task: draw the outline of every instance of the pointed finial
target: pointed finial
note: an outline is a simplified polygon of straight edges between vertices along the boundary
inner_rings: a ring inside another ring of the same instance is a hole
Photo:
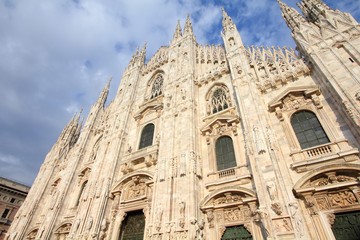
[[[103,107],[105,103],[106,102],[110,87],[110,84],[112,80],[112,78],[111,76],[101,92],[97,101],[97,105],[98,104]]]
[[[146,53],[147,46],[147,42],[145,42],[139,54],[140,57],[145,57]]]
[[[188,14],[187,16],[184,28],[184,35],[192,35],[193,33],[192,23],[191,22],[190,17]]]
[[[289,6],[280,0],[277,0],[278,3],[282,12],[282,15],[286,23],[290,29],[292,31],[293,31],[300,28],[301,23],[305,22],[305,19],[299,14],[297,10]]]
[[[221,7],[223,18],[228,17],[228,16],[224,8],[225,7]]]
[[[227,13],[223,7],[222,8],[222,12],[223,18],[222,22],[223,28],[223,32],[226,33],[227,31],[231,31],[235,29],[236,27],[231,18]]]
[[[178,20],[175,31],[173,36],[173,40],[176,40],[182,36],[182,31],[180,23],[180,20]]]

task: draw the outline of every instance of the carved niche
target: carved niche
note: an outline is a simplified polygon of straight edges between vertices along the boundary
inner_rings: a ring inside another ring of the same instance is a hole
[[[25,239],[30,240],[31,240],[35,239],[38,232],[38,229],[34,229],[36,230],[33,230],[27,235]]]
[[[66,239],[66,238],[69,234],[72,224],[70,223],[66,223],[64,224],[63,224],[55,231],[56,239],[62,240],[60,239]]]

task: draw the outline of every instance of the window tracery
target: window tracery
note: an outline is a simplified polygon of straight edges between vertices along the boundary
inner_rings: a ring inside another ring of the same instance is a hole
[[[212,112],[213,114],[221,111],[228,108],[230,106],[230,102],[228,98],[226,93],[223,88],[217,88],[213,93],[211,100],[211,106]]]
[[[152,99],[163,94],[163,76],[160,74],[158,74],[155,79],[152,86],[151,95],[150,99]]]

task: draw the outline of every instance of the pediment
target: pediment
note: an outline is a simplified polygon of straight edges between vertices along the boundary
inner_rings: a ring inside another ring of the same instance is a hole
[[[278,107],[282,108],[284,103],[284,100],[290,96],[297,96],[301,95],[305,97],[309,97],[314,94],[319,95],[320,95],[320,91],[319,87],[315,86],[300,86],[298,87],[292,87],[288,88],[271,101],[269,102],[268,106],[270,111],[273,111]]]
[[[163,104],[162,102],[163,96],[160,96],[156,98],[147,102],[139,107],[139,109],[134,116],[135,119],[138,120],[142,118],[144,116],[151,113],[151,112],[155,112],[159,111],[163,109]]]
[[[112,188],[111,193],[113,194],[117,192],[121,192],[125,186],[130,185],[128,184],[135,181],[144,182],[153,182],[153,176],[150,172],[144,171],[139,171],[128,174],[124,176],[115,183]]]
[[[335,188],[346,187],[352,185],[358,185],[360,178],[360,167],[356,164],[333,164],[328,166],[324,166],[320,168],[315,169],[311,171],[300,179],[298,181],[294,186],[294,190],[297,194],[301,194],[307,192],[312,192],[323,191],[329,189]]]
[[[204,126],[200,129],[203,135],[210,135],[216,131],[217,134],[219,130],[224,131],[225,131],[229,128],[236,128],[236,126],[240,121],[240,119],[238,115],[234,114],[232,110],[230,108],[229,111],[226,111],[221,114],[215,114],[215,115],[205,119],[204,122],[205,122]]]
[[[255,202],[257,199],[256,194],[251,190],[246,188],[235,186],[233,187],[228,187],[221,189],[218,190],[208,195],[200,204],[201,208],[203,209],[210,208],[227,207],[233,205],[245,204],[251,202]]]

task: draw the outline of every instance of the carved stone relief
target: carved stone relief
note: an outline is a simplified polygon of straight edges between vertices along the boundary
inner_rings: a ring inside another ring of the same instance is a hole
[[[290,218],[280,218],[282,219],[277,219],[273,220],[273,223],[275,230],[276,233],[284,233],[293,231],[293,229]]]
[[[141,179],[140,176],[134,176],[131,181],[126,188],[125,193],[122,199],[122,200],[127,201],[125,200],[130,200],[142,197],[144,197],[146,194],[147,187],[144,179]]]
[[[214,202],[214,204],[218,205],[221,204],[225,204],[237,202],[238,203],[242,203],[242,198],[241,196],[237,194],[233,194],[230,192],[226,193],[224,193],[224,195],[215,199]]]

